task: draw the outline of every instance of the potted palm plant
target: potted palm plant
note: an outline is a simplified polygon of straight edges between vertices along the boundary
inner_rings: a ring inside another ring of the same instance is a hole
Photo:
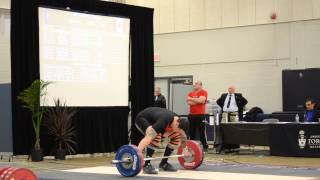
[[[47,108],[43,106],[44,104],[46,93],[46,87],[51,83],[40,80],[35,80],[30,86],[21,92],[17,98],[23,105],[23,107],[24,107],[29,110],[32,114],[32,123],[35,134],[35,142],[34,147],[31,151],[31,157],[32,161],[42,161],[43,159],[43,153],[40,144],[40,132],[42,125],[43,120],[43,116]]]
[[[73,124],[72,119],[75,114],[76,114],[76,110],[70,107],[67,107],[66,103],[61,103],[60,99],[56,99],[54,100],[55,104],[55,107],[48,109],[47,113],[46,114],[46,122],[49,132],[50,135],[54,136],[56,143],[55,159],[64,160],[65,160],[66,153],[75,153],[75,151],[73,147],[77,143],[73,140],[74,138],[76,133]]]

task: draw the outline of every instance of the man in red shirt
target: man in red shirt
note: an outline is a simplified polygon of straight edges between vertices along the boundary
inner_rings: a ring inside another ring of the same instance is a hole
[[[193,86],[194,90],[189,93],[187,97],[187,102],[190,107],[189,120],[190,126],[189,131],[190,139],[194,140],[195,139],[196,131],[198,130],[201,142],[205,151],[206,151],[208,147],[207,142],[206,134],[205,129],[206,131],[205,124],[205,106],[207,99],[208,95],[207,91],[202,88],[202,82],[200,81],[196,81]]]

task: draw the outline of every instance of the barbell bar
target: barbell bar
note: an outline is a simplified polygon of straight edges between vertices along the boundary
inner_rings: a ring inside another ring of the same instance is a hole
[[[142,159],[145,161],[150,160],[160,159],[171,158],[185,157],[185,155],[183,154],[181,154],[179,155],[164,156],[160,157],[151,157]],[[125,158],[127,159],[119,160],[112,160],[112,164],[124,163],[128,163],[132,162],[130,158]]]

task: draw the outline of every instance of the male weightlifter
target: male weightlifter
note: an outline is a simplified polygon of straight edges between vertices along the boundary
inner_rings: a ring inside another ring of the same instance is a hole
[[[170,141],[165,149],[164,156],[170,156],[174,150],[181,146],[185,149],[187,140],[186,132],[188,132],[189,124],[188,120],[179,118],[178,115],[171,111],[163,108],[155,107],[147,108],[140,112],[138,114],[135,121],[135,125],[140,132],[146,136],[139,142],[138,149],[142,152],[147,147],[146,156],[151,158],[154,153],[154,149],[159,147],[161,143],[161,139],[164,137],[169,137]],[[161,160],[159,165],[159,169],[165,171],[169,171],[174,172],[178,170],[169,163],[167,157]],[[145,164],[143,168],[143,172],[147,174],[156,174],[158,173],[155,168],[151,165],[150,161],[145,161]],[[186,151],[185,155],[189,154]]]

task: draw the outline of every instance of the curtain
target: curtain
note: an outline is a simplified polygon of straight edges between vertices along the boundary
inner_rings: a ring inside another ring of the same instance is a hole
[[[153,101],[154,73],[153,64],[153,9],[95,0],[30,0],[26,1],[16,0],[11,0],[11,50],[12,96],[13,146],[14,155],[23,154],[29,154],[34,142],[34,134],[31,121],[31,114],[21,106],[17,99],[18,94],[24,89],[28,87],[35,79],[39,79],[39,39],[38,16],[38,6],[51,6],[59,8],[64,8],[69,7],[74,10],[81,11],[85,11],[102,14],[122,16],[130,18],[131,54],[131,76],[129,97],[131,101],[131,110],[132,120],[131,124],[134,124],[136,114],[141,110],[152,105]],[[77,113],[74,119],[74,123],[77,134],[76,138],[77,144],[76,149],[77,153],[111,152],[117,150],[120,146],[128,143],[128,122],[129,107],[77,107]],[[47,155],[54,150],[54,146],[53,138],[48,135],[47,129],[43,127],[41,135],[41,144]],[[142,136],[132,127],[131,141],[136,144]]]

